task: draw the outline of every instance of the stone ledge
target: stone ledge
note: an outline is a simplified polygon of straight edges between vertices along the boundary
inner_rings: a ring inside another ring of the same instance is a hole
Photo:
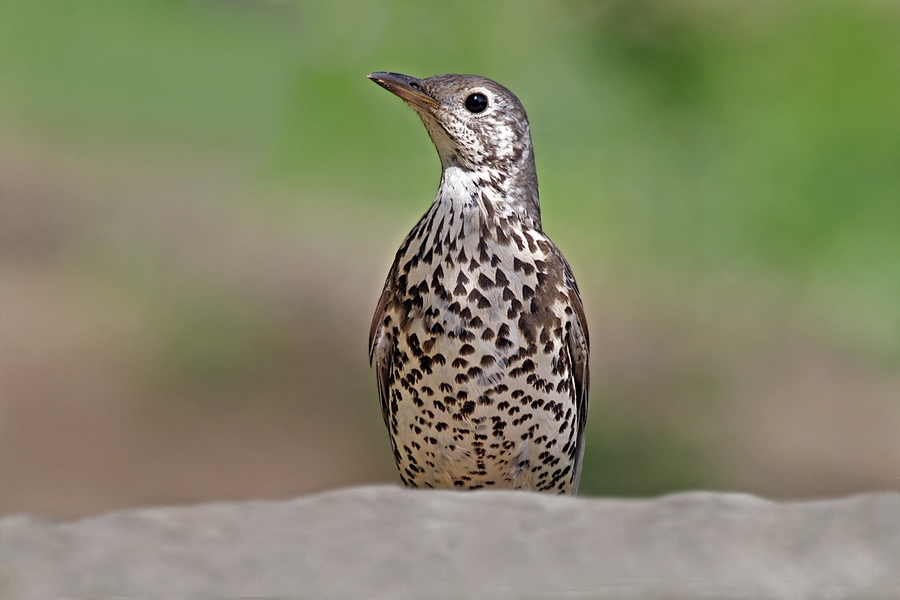
[[[151,508],[113,512],[71,523],[14,514],[0,519],[0,598],[41,598],[75,596],[386,598],[754,598],[900,598],[900,493],[878,493],[833,500],[778,503],[747,495],[694,492],[640,500],[554,497],[522,492],[424,492],[381,486],[346,489],[283,501],[260,501]]]

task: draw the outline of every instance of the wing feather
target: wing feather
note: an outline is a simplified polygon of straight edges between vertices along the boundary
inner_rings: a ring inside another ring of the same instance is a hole
[[[378,393],[385,424],[390,428],[390,412],[389,408],[390,398],[389,390],[394,347],[393,341],[385,328],[385,314],[391,302],[392,295],[386,285],[379,299],[370,328],[369,339],[369,353],[370,363],[375,365]]]
[[[576,439],[573,494],[577,491],[578,483],[580,479],[585,444],[584,440],[589,400],[589,335],[587,322],[579,290],[568,262],[563,259],[565,271],[565,280],[568,293],[569,301],[574,311],[574,318],[567,337],[567,342],[575,386],[576,414]]]

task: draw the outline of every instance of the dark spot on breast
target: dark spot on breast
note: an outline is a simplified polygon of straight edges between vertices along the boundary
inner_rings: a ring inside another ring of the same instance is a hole
[[[513,343],[510,339],[503,337],[498,337],[495,344],[498,349],[504,350],[513,347]]]
[[[502,270],[498,268],[495,273],[495,279],[494,284],[498,287],[509,286],[509,281],[505,274]]]
[[[527,276],[532,275],[535,271],[534,265],[514,257],[513,267],[516,272],[520,271]]]
[[[488,277],[484,273],[480,273],[478,279],[478,285],[483,289],[490,289],[494,287],[494,282]]]
[[[479,241],[477,248],[479,252],[479,260],[483,262],[488,262],[487,248],[487,244],[483,236]]]

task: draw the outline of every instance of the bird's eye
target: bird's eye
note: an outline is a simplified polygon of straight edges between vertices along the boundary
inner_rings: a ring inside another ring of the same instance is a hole
[[[487,108],[488,100],[484,94],[480,93],[473,93],[466,98],[464,105],[467,110],[472,113],[481,113]]]

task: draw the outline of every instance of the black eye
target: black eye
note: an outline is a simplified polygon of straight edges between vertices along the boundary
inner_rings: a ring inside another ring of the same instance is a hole
[[[473,93],[467,97],[464,104],[467,110],[472,113],[478,113],[482,112],[487,108],[488,100],[484,94],[480,93]]]

